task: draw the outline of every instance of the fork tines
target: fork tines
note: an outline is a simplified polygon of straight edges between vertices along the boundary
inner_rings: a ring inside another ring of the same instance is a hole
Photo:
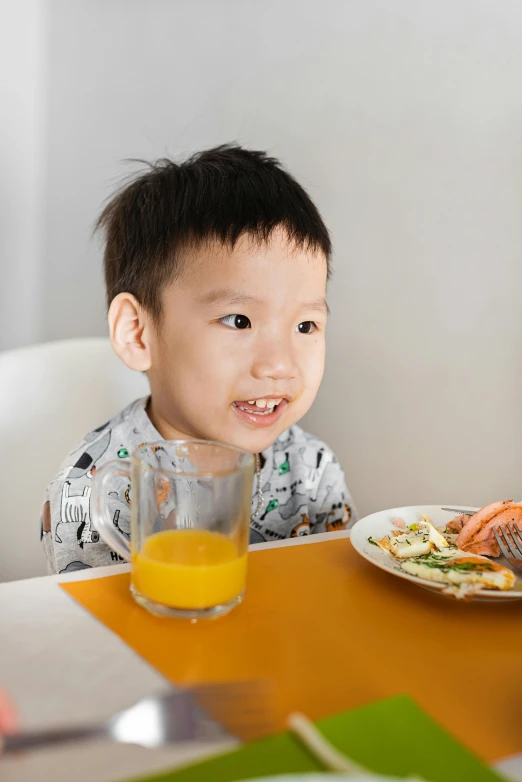
[[[508,525],[493,527],[493,533],[502,553],[506,559],[513,558],[522,562],[522,537],[521,530],[514,524]]]

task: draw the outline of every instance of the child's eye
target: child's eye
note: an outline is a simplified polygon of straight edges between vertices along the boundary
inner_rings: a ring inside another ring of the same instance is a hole
[[[313,332],[317,328],[316,324],[312,321],[304,321],[297,326],[296,331],[302,334],[309,334]]]
[[[251,328],[251,323],[249,319],[243,315],[237,314],[235,315],[229,315],[219,319],[219,322],[231,328],[236,329],[246,329]]]

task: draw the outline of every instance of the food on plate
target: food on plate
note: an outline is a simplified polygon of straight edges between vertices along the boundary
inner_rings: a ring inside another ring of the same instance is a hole
[[[504,590],[512,589],[516,581],[516,576],[511,570],[476,553],[463,550],[453,543],[454,535],[450,534],[446,535],[436,529],[429,517],[423,515],[420,521],[409,526],[406,532],[394,531],[379,540],[368,539],[393,557],[401,570],[414,576],[446,585],[446,591],[457,596],[463,596],[483,589]]]
[[[501,551],[493,533],[493,528],[500,525],[513,525],[522,531],[522,503],[517,503],[510,500],[491,503],[478,511],[474,515],[463,518],[459,516],[447,525],[447,531],[458,531],[456,542],[457,546],[462,550],[476,554],[496,557],[500,557]],[[457,528],[461,524],[460,532]]]
[[[397,534],[393,533],[391,537],[387,536],[376,542],[380,547],[389,552],[395,557],[402,559],[416,557],[428,554],[435,549],[439,549],[447,547],[448,543],[444,537],[427,519],[427,517],[422,517],[418,523],[410,525],[406,532]]]
[[[506,590],[512,589],[516,580],[515,574],[507,568],[482,556],[467,553],[450,546],[447,550],[404,561],[401,566],[404,571],[416,576],[429,580],[455,586],[475,586],[481,589]]]
[[[454,533],[458,534],[462,529],[464,525],[471,517],[469,514],[463,513],[458,515],[447,524],[446,529],[446,533]]]

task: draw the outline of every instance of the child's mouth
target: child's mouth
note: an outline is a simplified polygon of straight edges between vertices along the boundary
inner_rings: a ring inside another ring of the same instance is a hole
[[[288,403],[287,399],[281,398],[263,398],[263,399],[247,401],[235,401],[232,405],[238,415],[245,421],[255,426],[272,426],[281,416]]]

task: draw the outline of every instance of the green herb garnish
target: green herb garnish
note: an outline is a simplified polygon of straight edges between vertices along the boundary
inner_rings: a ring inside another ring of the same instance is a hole
[[[469,571],[483,572],[486,571],[493,571],[493,563],[473,562],[462,562],[454,561],[449,564],[450,560],[446,557],[432,553],[432,554],[424,555],[414,558],[418,563],[430,568],[439,570],[445,574],[451,570],[458,572]]]

